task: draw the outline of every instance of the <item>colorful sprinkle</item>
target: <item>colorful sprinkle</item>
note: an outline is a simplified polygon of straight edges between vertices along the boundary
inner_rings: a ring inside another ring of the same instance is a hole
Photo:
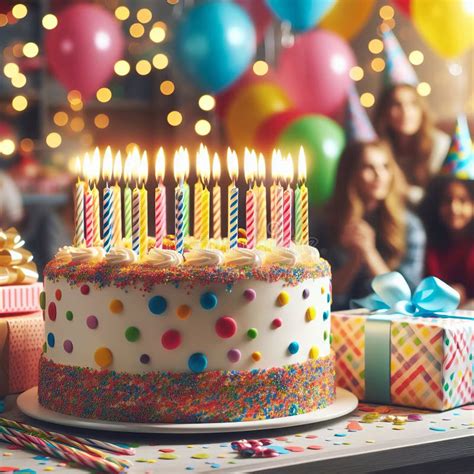
[[[303,452],[304,450],[304,448],[300,446],[285,446],[285,449],[291,452]]]
[[[62,297],[62,293],[60,289],[56,289],[55,293],[55,297],[57,301],[60,301]]]
[[[316,315],[316,309],[312,306],[307,309],[305,314],[306,318],[307,321],[311,321],[315,319]]]
[[[64,347],[65,352],[70,353],[74,352],[73,351],[73,345],[72,341],[68,340],[65,340],[63,344],[63,349]]]
[[[109,348],[103,347],[101,347],[95,351],[94,357],[95,361],[101,368],[105,368],[111,365],[113,360],[113,355]]]
[[[237,349],[232,349],[228,351],[227,356],[228,360],[233,363],[237,363],[241,358],[241,351]]]
[[[90,293],[90,289],[89,285],[85,284],[84,284],[80,286],[80,291],[82,295],[88,295]]]
[[[253,339],[257,338],[258,334],[258,330],[255,328],[250,328],[247,332],[247,334],[248,338]]]
[[[150,361],[150,356],[147,354],[142,354],[140,357],[140,362],[143,364],[148,364]]]
[[[289,303],[290,299],[289,293],[285,291],[281,291],[277,298],[277,305],[281,307],[282,306],[284,306]]]
[[[299,350],[299,346],[298,342],[294,341],[290,343],[288,347],[288,352],[293,355],[297,353]]]
[[[86,324],[89,329],[95,329],[98,327],[99,323],[97,317],[93,315],[89,316],[88,316],[86,320]]]
[[[423,419],[423,417],[419,414],[409,414],[407,419],[409,420],[407,421],[422,421]]]
[[[55,303],[54,302],[50,302],[48,306],[48,316],[51,321],[55,321],[57,316],[57,308]]]
[[[200,373],[204,371],[207,367],[208,363],[207,357],[202,353],[193,353],[189,358],[188,362],[188,366],[191,371],[195,373]]]
[[[349,422],[346,428],[347,429],[350,431],[359,431],[363,430],[363,428],[359,423],[355,421],[350,421],[352,422]]]
[[[118,314],[122,312],[123,312],[124,306],[122,301],[117,299],[113,299],[110,303],[109,305],[109,309],[111,313]]]
[[[309,354],[309,358],[312,359],[318,359],[319,355],[319,350],[317,346],[312,346],[310,349]]]
[[[281,318],[275,318],[272,322],[272,327],[275,329],[280,328],[282,326],[282,322],[283,323]]]
[[[125,332],[125,338],[130,342],[136,342],[140,337],[140,331],[137,327],[131,326],[132,327],[128,327]]]
[[[161,342],[164,348],[168,350],[172,350],[175,349],[180,346],[181,342],[181,335],[179,331],[174,329],[172,329],[167,331],[162,335]]]
[[[167,307],[167,302],[165,298],[162,296],[158,295],[151,298],[150,299],[148,305],[150,312],[156,315],[160,315],[164,313],[166,311]]]
[[[252,301],[256,299],[256,291],[252,289],[246,289],[243,293],[244,298],[248,301]]]
[[[319,445],[311,445],[307,446],[307,449],[312,450],[319,450],[323,449],[323,446]]]
[[[177,317],[184,320],[188,318],[191,314],[191,307],[187,305],[183,304],[184,305],[180,305],[176,310]]]
[[[46,306],[46,295],[44,291],[42,291],[39,296],[39,300],[40,308],[43,310],[45,310]]]
[[[223,316],[218,319],[215,325],[215,330],[218,336],[222,338],[228,338],[233,337],[237,330],[237,325],[236,321],[232,318],[228,316]]]
[[[213,309],[217,306],[218,300],[217,296],[215,293],[211,292],[207,292],[203,294],[202,294],[200,298],[200,303],[203,308],[207,310],[209,310]]]
[[[68,321],[72,321],[73,319],[73,312],[69,310],[67,311],[66,312],[66,318]]]
[[[307,288],[303,290],[302,295],[303,299],[307,299],[310,295],[310,293],[309,288],[308,290]]]
[[[257,351],[254,351],[251,356],[254,361],[257,362],[261,360],[262,356],[261,352]]]
[[[48,345],[52,348],[55,346],[55,337],[53,333],[48,333],[47,338]]]

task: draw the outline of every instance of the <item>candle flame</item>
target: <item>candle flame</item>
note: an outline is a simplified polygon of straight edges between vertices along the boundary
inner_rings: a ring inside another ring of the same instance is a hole
[[[155,163],[155,176],[158,183],[164,180],[165,172],[165,158],[164,151],[162,147],[160,147],[157,153]]]
[[[250,151],[245,147],[244,156],[244,173],[246,182],[250,184],[254,181],[257,173],[257,158],[256,154],[254,150]]]
[[[74,172],[78,177],[79,181],[80,180],[84,173],[83,173],[81,160],[79,156],[76,156],[75,160],[74,161]]]
[[[258,159],[258,165],[257,169],[258,169],[257,173],[258,177],[262,183],[265,181],[266,177],[266,167],[264,155],[260,153]]]
[[[278,181],[282,176],[281,174],[282,162],[283,161],[281,152],[280,150],[276,150],[274,149],[272,153],[272,161],[271,168],[272,178],[274,181]]]
[[[108,146],[106,149],[103,160],[102,167],[102,175],[103,179],[107,182],[111,180],[112,174],[113,164],[113,160],[111,148]]]
[[[113,170],[113,177],[117,184],[120,179],[121,179],[122,175],[122,160],[121,153],[122,152],[118,151],[115,156]]]
[[[132,151],[131,158],[131,167],[132,175],[135,181],[138,183],[140,176],[140,156],[139,151],[137,147],[134,147]]]
[[[90,156],[88,152],[86,152],[83,159],[83,168],[82,166],[83,171],[83,175],[86,180],[89,181],[91,180],[91,160]]]
[[[238,166],[238,162],[237,153],[229,148],[227,150],[227,162],[228,172],[230,177],[232,181],[236,181],[237,180],[239,171]]]
[[[174,159],[174,176],[176,181],[181,185],[188,175],[189,171],[189,155],[186,149],[181,147],[175,152]]]
[[[125,181],[128,184],[132,178],[133,166],[132,155],[129,153],[126,158],[124,168],[124,173],[123,173]]]
[[[301,183],[302,182],[306,181],[307,173],[306,158],[304,150],[305,149],[301,146],[299,150],[298,161],[298,179]]]
[[[288,154],[285,159],[281,161],[281,165],[282,165],[280,173],[280,175],[286,182],[288,186],[289,186],[292,181],[294,177],[294,168],[293,159],[291,155],[292,154]]]
[[[210,158],[209,153],[207,147],[201,144],[200,149],[198,152],[197,163],[197,171],[198,175],[205,186],[209,182],[210,176]]]
[[[139,181],[142,186],[145,186],[146,183],[148,178],[148,160],[147,153],[148,152],[144,151],[140,161],[139,164]]]
[[[92,159],[91,162],[90,179],[95,183],[99,182],[101,165],[100,152],[98,147],[96,147],[93,153]]]
[[[221,169],[220,160],[218,155],[216,151],[213,157],[212,172],[212,176],[217,185],[220,178],[221,173]]]

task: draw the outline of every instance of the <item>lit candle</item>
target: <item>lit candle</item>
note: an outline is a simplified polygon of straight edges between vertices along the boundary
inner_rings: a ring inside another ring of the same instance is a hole
[[[155,164],[155,175],[157,182],[157,186],[155,190],[155,240],[156,238],[155,247],[158,248],[162,248],[163,239],[166,234],[166,189],[163,183],[165,172],[165,158],[163,148],[160,147],[157,153]]]
[[[74,207],[75,211],[74,216],[75,229],[74,244],[77,247],[83,245],[84,241],[84,202],[85,182],[81,179],[82,175],[82,169],[80,157],[76,157],[75,164],[75,169],[78,179],[75,185],[74,202]]]
[[[283,189],[280,183],[280,170],[282,158],[280,152],[274,150],[272,156],[272,175],[273,183],[271,187],[271,237],[275,240],[277,245],[281,247],[283,240]]]
[[[244,169],[245,179],[249,187],[249,188],[246,192],[246,226],[247,248],[251,249],[255,248],[256,242],[256,198],[253,186],[257,169],[257,159],[255,153],[251,153],[246,147],[244,155]]]
[[[175,153],[174,160],[174,174],[177,185],[175,189],[175,224],[176,246],[176,251],[182,254],[184,251],[184,179],[189,168],[189,161],[186,160],[186,155],[183,149]]]
[[[293,161],[291,155],[288,155],[282,164],[285,168],[281,170],[281,176],[283,176],[286,183],[286,188],[283,193],[283,247],[289,248],[291,243],[292,225],[292,211],[293,191],[290,186],[293,179]]]
[[[236,248],[238,244],[238,211],[239,191],[236,185],[236,181],[238,177],[238,161],[236,152],[229,149],[227,151],[227,163],[229,175],[232,181],[228,188],[228,236],[230,243],[230,248]]]
[[[90,188],[91,170],[91,164],[90,157],[87,152],[84,157],[83,166],[83,170],[84,178],[90,183],[85,186],[84,200],[85,226],[85,238],[87,247],[93,247],[94,226],[93,215],[93,210],[92,193]]]
[[[125,160],[124,173],[125,184],[124,193],[124,217],[125,239],[131,239],[132,235],[132,192],[129,186],[132,176],[133,162],[132,155],[129,154]]]
[[[113,171],[113,177],[116,184],[112,187],[113,195],[113,214],[114,218],[113,229],[113,244],[116,245],[119,243],[122,238],[122,210],[121,189],[119,184],[122,174],[122,160],[120,151],[118,151],[116,155],[114,160]]]
[[[264,155],[260,154],[258,160],[258,169],[257,174],[260,184],[256,187],[257,205],[257,242],[264,241],[267,237],[267,212],[266,189],[265,185],[266,171]]]
[[[131,158],[133,176],[135,180],[135,187],[132,194],[132,249],[138,257],[140,250],[140,191],[138,187],[140,175],[140,163],[136,161],[135,157],[132,153],[132,160]]]
[[[189,185],[187,181],[189,174],[189,154],[187,148],[180,147],[183,159],[187,165],[185,165],[185,170],[183,190],[184,194],[184,207],[183,211],[184,215],[184,225],[183,223],[184,231],[184,237],[189,236],[189,229],[190,217],[189,213],[190,205],[190,189]]]
[[[219,181],[221,172],[220,162],[219,157],[217,153],[215,153],[213,158],[212,171],[212,176],[214,181],[213,194],[213,236],[216,240],[221,238],[221,190],[219,185]]]
[[[307,171],[306,168],[306,160],[303,147],[300,147],[298,159],[298,185],[295,192],[295,242],[300,245],[309,243],[309,224],[308,201],[308,190],[305,184]]]
[[[148,178],[148,160],[146,150],[142,156],[139,167],[139,172],[141,185],[140,192],[140,244],[139,253],[140,261],[144,259],[148,251],[148,199],[146,187],[146,183]]]
[[[110,251],[112,244],[114,220],[114,197],[113,190],[109,187],[109,183],[112,173],[113,162],[110,148],[108,146],[104,155],[102,171],[102,176],[106,184],[106,185],[103,191],[103,244],[106,254]]]
[[[209,189],[210,171],[210,157],[206,147],[205,146],[202,154],[200,174],[203,186],[201,193],[201,244],[202,248],[206,248],[209,242],[210,228],[210,193]]]
[[[201,196],[203,188],[201,172],[202,167],[201,162],[205,153],[203,144],[201,143],[198,151],[196,157],[196,167],[197,181],[194,186],[194,237],[200,240],[201,239],[202,213],[202,200]]]
[[[99,192],[96,186],[99,180],[100,176],[100,153],[98,148],[96,147],[93,154],[91,166],[91,177],[93,185],[91,192],[92,194],[93,218],[93,246],[99,246],[101,242],[100,235],[100,211]]]

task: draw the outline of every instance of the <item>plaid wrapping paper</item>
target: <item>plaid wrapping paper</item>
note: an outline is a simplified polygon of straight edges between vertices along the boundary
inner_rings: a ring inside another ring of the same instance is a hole
[[[473,366],[474,362],[474,321],[433,318],[417,318],[394,315],[390,329],[390,390],[392,404],[442,411],[473,402],[474,396]],[[333,313],[331,321],[333,338],[332,347],[336,354],[336,376],[338,385],[349,390],[363,401],[365,397],[365,328],[368,312],[364,310]],[[456,314],[464,315],[473,314],[456,310]]]

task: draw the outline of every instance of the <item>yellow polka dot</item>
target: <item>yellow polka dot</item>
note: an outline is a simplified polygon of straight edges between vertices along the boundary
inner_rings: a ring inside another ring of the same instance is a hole
[[[187,319],[191,314],[191,310],[190,306],[186,305],[181,305],[177,308],[176,313],[179,319]]]
[[[312,359],[318,359],[319,355],[319,350],[317,346],[312,346],[309,352],[309,357]]]
[[[95,362],[102,368],[106,368],[106,367],[110,366],[113,360],[113,355],[109,348],[104,347],[100,347],[102,348],[97,349],[94,355]]]
[[[262,357],[262,356],[261,352],[255,351],[257,352],[253,352],[251,358],[252,356],[252,359],[256,362],[260,361]]]
[[[316,309],[312,306],[306,310],[306,319],[307,321],[311,321],[315,319],[316,315]]]
[[[122,301],[115,299],[111,301],[109,305],[109,308],[111,312],[116,314],[122,312],[124,308]]]
[[[280,306],[284,306],[289,303],[290,298],[289,294],[285,291],[283,291],[278,295],[277,300],[277,305]]]
[[[321,294],[324,294],[325,292],[325,287],[321,287]]]

